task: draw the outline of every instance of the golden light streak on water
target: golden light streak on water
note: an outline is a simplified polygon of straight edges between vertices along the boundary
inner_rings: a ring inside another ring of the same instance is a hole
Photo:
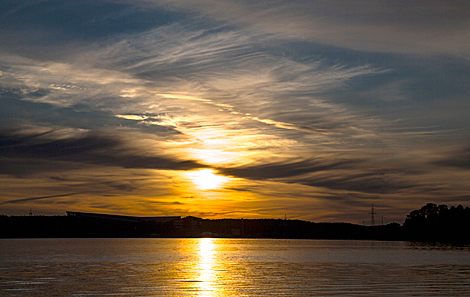
[[[198,287],[198,296],[205,297],[216,296],[215,291],[214,285],[215,279],[214,265],[215,263],[214,258],[215,254],[214,247],[215,246],[212,238],[201,238],[199,244],[199,259],[198,268],[199,272]]]

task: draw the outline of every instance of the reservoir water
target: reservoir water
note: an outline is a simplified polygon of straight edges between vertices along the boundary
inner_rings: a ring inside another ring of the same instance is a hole
[[[0,296],[367,296],[470,296],[470,247],[419,244],[403,242],[320,240],[238,239],[222,239],[203,238],[199,239],[0,239]]]

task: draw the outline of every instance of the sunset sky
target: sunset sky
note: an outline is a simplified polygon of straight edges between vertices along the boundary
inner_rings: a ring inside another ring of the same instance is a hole
[[[317,0],[308,1],[180,0],[82,0],[78,1],[8,0],[0,3],[0,215],[27,215],[30,210],[39,215],[65,215],[65,210],[141,216],[193,216],[205,218],[283,218],[330,222],[370,223],[371,203],[376,207],[378,221],[402,223],[409,212],[427,203],[470,206],[470,1],[461,0]]]

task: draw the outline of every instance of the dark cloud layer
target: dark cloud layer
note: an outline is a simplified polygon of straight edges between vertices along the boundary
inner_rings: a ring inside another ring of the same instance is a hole
[[[418,185],[408,182],[391,178],[380,172],[371,171],[357,174],[353,172],[345,173],[339,176],[331,176],[327,175],[325,176],[313,177],[300,180],[300,183],[311,186],[320,187],[324,187],[330,189],[335,189],[368,193],[378,193],[376,194],[394,193],[401,190],[418,186]]]
[[[5,165],[12,162],[28,167],[30,162],[52,161],[57,162],[68,162],[107,166],[117,166],[125,168],[154,169],[181,170],[187,170],[205,167],[203,165],[193,160],[179,160],[168,157],[164,157],[144,154],[136,147],[131,147],[123,140],[115,136],[98,132],[90,132],[77,136],[71,136],[58,139],[54,137],[53,130],[45,132],[33,134],[21,134],[5,130],[0,132],[0,156]],[[6,166],[2,166],[1,173],[11,173],[11,169]],[[20,167],[14,170],[21,172]]]
[[[294,162],[280,162],[250,166],[234,168],[227,168],[219,169],[219,171],[225,175],[229,175],[234,176],[256,180],[270,179],[275,178],[287,178],[309,173],[345,168],[351,168],[353,164],[356,164],[362,162],[359,160],[341,160],[337,161],[331,160],[312,159],[314,160],[306,160]]]
[[[306,160],[293,162],[286,161],[252,166],[247,166],[235,168],[223,168],[218,170],[225,175],[234,176],[254,180],[261,180],[278,179],[290,183],[297,183],[310,186],[339,190],[355,191],[369,193],[393,193],[402,190],[419,186],[419,184],[399,179],[394,176],[398,169],[388,170],[376,170],[366,168],[369,166],[365,159],[349,160],[331,160],[325,158],[321,159]],[[420,174],[420,172],[407,172],[407,174]],[[406,169],[400,172],[405,173]]]
[[[434,162],[435,165],[446,167],[453,167],[470,170],[470,146],[465,148],[455,151],[451,153],[446,157]]]

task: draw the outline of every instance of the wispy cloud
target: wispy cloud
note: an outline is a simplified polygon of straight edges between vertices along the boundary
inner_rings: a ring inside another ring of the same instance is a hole
[[[467,2],[458,0],[448,1],[383,1],[375,3],[363,0],[305,1],[298,1],[256,2],[224,0],[226,1],[200,0],[189,3],[185,1],[151,1],[155,3],[162,3],[184,10],[196,10],[203,16],[244,26],[273,34],[278,34],[287,38],[307,39],[319,43],[365,51],[409,53],[447,53],[468,56],[468,21],[470,8]]]
[[[46,196],[34,197],[19,199],[11,200],[0,202],[0,204],[11,204],[22,203],[39,200],[43,200],[62,197],[67,197],[79,194],[83,194],[81,193],[68,193],[66,194],[54,195]]]

